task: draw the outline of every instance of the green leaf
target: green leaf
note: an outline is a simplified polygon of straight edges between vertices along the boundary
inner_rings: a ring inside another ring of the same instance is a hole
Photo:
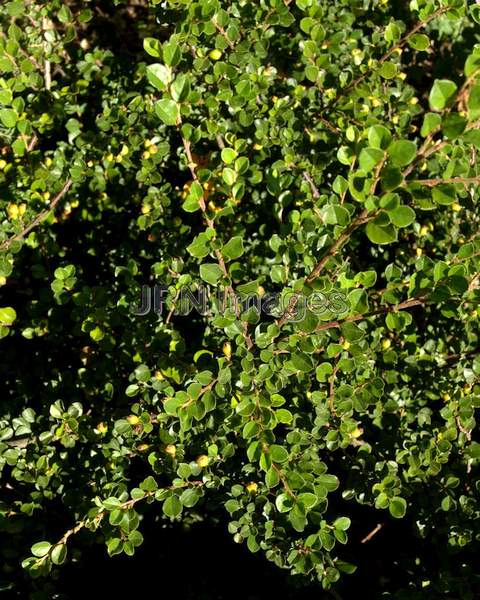
[[[67,555],[67,549],[66,544],[58,544],[54,546],[54,547],[51,553],[51,559],[53,564],[60,565],[64,563]]]
[[[31,551],[33,555],[34,556],[40,558],[45,556],[49,553],[51,548],[51,544],[46,541],[42,541],[35,544],[31,547]]]
[[[297,500],[306,510],[310,510],[314,507],[315,507],[318,502],[318,498],[315,494],[306,492],[307,493],[302,493],[297,496]]]
[[[237,152],[231,148],[224,148],[221,153],[221,157],[224,163],[229,164],[233,163],[237,157]]]
[[[435,80],[429,95],[429,102],[431,110],[442,111],[447,107],[455,94],[458,86],[453,82],[449,80]]]
[[[178,517],[182,512],[182,503],[176,495],[172,495],[165,500],[162,508],[165,515],[169,517],[174,518]]]
[[[388,244],[393,242],[397,240],[397,231],[393,225],[388,225],[382,226],[378,225],[374,222],[369,222],[366,227],[366,232],[367,236],[371,242],[379,245]]]
[[[470,116],[473,119],[477,119],[480,115],[480,84],[475,84],[471,89],[468,97],[468,101],[467,105],[469,110]]]
[[[433,188],[432,193],[432,197],[434,201],[438,204],[443,205],[450,205],[456,201],[456,195],[455,186],[452,184],[439,184]]]
[[[339,517],[334,521],[333,526],[337,529],[343,531],[347,530],[350,526],[351,524],[351,520],[347,517]]]
[[[339,485],[339,481],[337,477],[331,474],[323,474],[317,476],[316,480],[316,484],[322,488],[323,488],[330,492],[336,490]]]
[[[239,236],[235,236],[228,241],[222,249],[222,255],[228,260],[232,260],[238,258],[243,255],[244,251],[243,242],[243,238]]]
[[[388,129],[382,125],[374,125],[369,128],[368,133],[368,142],[371,147],[384,150],[387,149],[391,142],[392,136]]]
[[[442,117],[435,113],[426,113],[423,122],[421,130],[421,134],[424,138],[440,126],[442,122]]]
[[[410,206],[400,205],[392,210],[388,210],[388,214],[393,225],[402,228],[407,227],[414,222],[416,217],[415,212]]]
[[[167,89],[171,81],[172,77],[172,73],[170,68],[162,64],[158,63],[153,63],[155,64],[148,65],[146,71],[148,81],[159,91],[163,91]]]
[[[156,102],[155,107],[155,111],[157,115],[165,124],[170,126],[178,124],[180,114],[178,104],[174,100],[168,99],[163,99]]]
[[[406,511],[407,505],[406,501],[400,497],[395,497],[390,500],[389,505],[389,510],[391,515],[395,518],[401,518],[405,515]]]
[[[0,111],[0,120],[4,126],[8,128],[12,128],[16,125],[18,118],[17,112],[13,109],[9,108],[2,108]]]
[[[416,33],[408,38],[408,44],[413,48],[417,50],[422,51],[426,50],[430,46],[430,41],[427,35],[423,34]]]
[[[282,463],[287,461],[289,456],[288,452],[284,447],[274,444],[269,447],[269,455],[273,462],[278,463]]]
[[[160,43],[156,38],[148,37],[143,40],[143,46],[146,52],[151,56],[155,58],[160,58],[162,54],[162,48]]]
[[[368,173],[369,172],[374,169],[377,164],[384,158],[384,151],[380,149],[372,147],[368,147],[361,150],[359,157],[359,163],[360,169]]]
[[[189,76],[185,74],[179,74],[171,86],[171,94],[173,99],[177,102],[184,102],[188,98],[191,89]]]
[[[163,44],[163,58],[166,65],[171,66],[175,66],[179,64],[181,60],[182,56],[181,50],[179,45],[175,41],[170,41]]]
[[[407,140],[396,140],[388,148],[388,152],[391,162],[394,167],[404,167],[411,163],[414,159],[417,153],[417,148],[414,142]]]
[[[222,270],[218,264],[210,263],[205,263],[200,266],[200,277],[209,284],[214,285],[218,283],[223,274]]]
[[[394,62],[386,61],[381,66],[379,70],[379,75],[385,79],[390,79],[394,78],[397,74],[397,67]]]
[[[229,168],[224,168],[222,172],[222,177],[225,182],[228,186],[233,186],[237,178],[237,174],[236,173],[233,169]]]
[[[16,311],[11,307],[2,307],[4,308],[0,308],[0,324],[6,326],[4,325],[8,326],[12,324],[16,319],[17,315],[16,316]]]

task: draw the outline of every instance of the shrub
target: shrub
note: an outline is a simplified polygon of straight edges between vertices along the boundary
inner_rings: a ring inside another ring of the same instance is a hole
[[[477,153],[480,148],[480,81],[479,6],[456,0],[412,0],[409,5],[385,0],[271,0],[267,1],[153,0],[147,4],[15,0],[2,4],[0,51],[1,191],[0,260],[3,399],[0,421],[1,506],[3,577],[15,590],[21,580],[19,562],[34,577],[45,576],[93,541],[105,542],[109,554],[133,554],[142,541],[142,515],[154,510],[166,523],[208,518],[221,508],[232,539],[296,574],[319,580],[326,589],[352,571],[373,535],[389,535],[397,518],[405,521],[404,533],[421,555],[397,552],[391,533],[391,560],[403,571],[403,590],[474,597],[476,581],[470,562],[479,549],[479,445],[475,414],[480,404],[478,185]],[[227,308],[213,302],[208,313],[179,314],[179,294],[188,289],[194,296],[201,284],[225,295]],[[155,313],[131,309],[154,288]],[[263,302],[263,311],[254,309],[255,297]]]

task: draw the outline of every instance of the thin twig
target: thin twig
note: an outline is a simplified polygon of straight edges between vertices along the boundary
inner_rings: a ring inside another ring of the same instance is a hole
[[[383,522],[376,525],[376,526],[369,534],[364,537],[361,541],[362,544],[366,543],[372,539],[382,528],[384,526]]]
[[[448,10],[448,7],[442,7],[434,12],[425,20],[419,22],[395,44],[378,60],[378,64],[374,67],[369,68],[366,72],[354,79],[347,87],[342,90],[337,97],[333,99],[331,103],[327,105],[327,108],[334,105],[350,91],[365,79],[377,68],[389,59],[396,51],[404,46],[413,35],[426,26],[435,18]]]
[[[36,218],[27,225],[20,233],[13,236],[7,240],[0,244],[0,251],[9,248],[12,243],[22,239],[33,229],[44,220],[49,213],[53,210],[70,188],[72,184],[72,180],[70,178],[64,185],[60,192],[57,194],[48,207],[39,213]]]
[[[371,216],[366,208],[358,216],[344,231],[329,249],[305,280],[305,285],[309,285],[319,276],[330,259],[350,237],[355,230],[362,224],[366,222],[375,216],[374,212]],[[296,292],[292,297],[285,311],[277,322],[277,326],[281,327],[289,319],[296,307],[300,295]]]
[[[422,185],[432,187],[442,184],[462,184],[466,186],[470,184],[480,184],[480,175],[475,177],[465,177],[439,178],[425,179],[415,180],[411,180],[406,183],[410,184],[413,183]]]

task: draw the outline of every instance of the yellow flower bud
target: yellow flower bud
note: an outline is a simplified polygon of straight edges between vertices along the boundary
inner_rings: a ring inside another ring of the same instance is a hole
[[[350,342],[346,341],[344,341],[342,345],[343,349],[345,350],[349,350],[350,346],[351,346]]]
[[[107,432],[108,428],[108,426],[104,423],[102,422],[98,424],[96,428],[98,432],[102,434]]]
[[[385,350],[389,349],[391,345],[391,340],[389,339],[386,339],[382,340],[382,348]]]
[[[459,203],[455,202],[451,205],[452,210],[455,212],[456,212],[460,211],[462,207],[461,206]]]
[[[418,248],[417,247],[416,252],[417,257],[421,257],[423,253],[423,249],[422,248]]]
[[[230,342],[225,342],[223,345],[222,350],[228,361],[229,360],[231,359],[232,351]]]
[[[257,492],[258,488],[258,484],[255,482],[251,482],[246,485],[246,489],[248,492],[253,494],[253,493]]]
[[[355,439],[359,437],[363,434],[363,429],[359,427],[356,427],[351,433],[350,431],[350,436]]]
[[[169,454],[172,458],[175,458],[176,454],[176,446],[172,444],[168,444],[165,448],[165,453]]]
[[[426,236],[428,234],[429,230],[430,229],[426,226],[422,226],[419,233],[420,236]]]
[[[140,421],[139,417],[135,415],[130,415],[127,417],[127,421],[132,425],[137,425]]]

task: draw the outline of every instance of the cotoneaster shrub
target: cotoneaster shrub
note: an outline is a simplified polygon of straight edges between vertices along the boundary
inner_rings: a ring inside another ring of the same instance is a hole
[[[0,425],[2,581],[15,592],[23,578],[21,565],[33,578],[47,577],[93,542],[105,543],[109,554],[133,554],[143,540],[142,515],[153,510],[162,520],[191,522],[221,511],[233,539],[291,572],[319,581],[325,589],[355,570],[356,558],[374,535],[388,535],[396,519],[404,519],[404,533],[413,540],[410,556],[396,554],[396,539],[391,536],[390,562],[400,565],[407,597],[474,597],[478,591],[479,509],[479,443],[476,413],[480,404],[479,305],[480,252],[478,200],[480,133],[480,6],[457,0],[383,0],[155,1],[145,4],[16,0],[2,3],[0,50],[0,212],[0,315],[2,394]],[[231,295],[281,293],[288,308],[274,317],[250,309],[180,317],[173,310],[180,288],[195,290],[200,283]],[[168,304],[162,315],[133,313],[143,285],[169,285]],[[326,310],[298,312],[311,294],[345,299]]]

